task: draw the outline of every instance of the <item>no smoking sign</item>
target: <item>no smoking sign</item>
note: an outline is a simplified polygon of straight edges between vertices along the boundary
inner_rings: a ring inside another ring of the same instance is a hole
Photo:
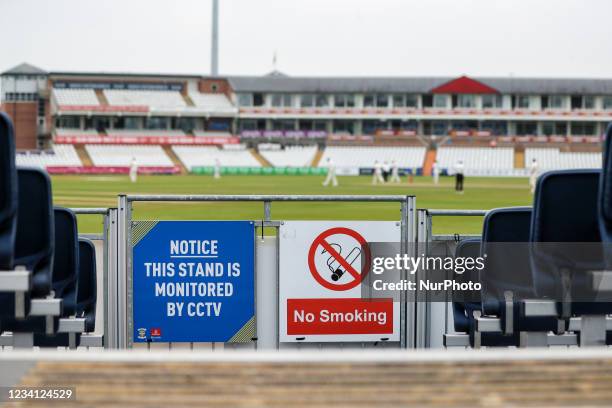
[[[369,247],[365,238],[352,228],[336,227],[327,230],[317,236],[310,247],[308,257],[308,263],[310,271],[315,280],[325,288],[336,291],[346,291],[359,285],[363,280],[369,271],[371,260],[371,255]]]
[[[396,243],[400,241],[401,229],[398,222],[380,221],[284,221],[279,230],[279,337],[281,342],[336,342],[399,341],[400,312],[399,303],[394,303],[392,299],[363,299],[360,285],[370,271],[372,254],[368,243],[378,242]]]

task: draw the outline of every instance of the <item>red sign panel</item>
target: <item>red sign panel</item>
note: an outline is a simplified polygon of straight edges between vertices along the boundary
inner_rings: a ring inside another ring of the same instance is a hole
[[[287,299],[287,335],[294,335],[370,334],[393,334],[393,299],[380,299],[366,300],[358,298],[342,298],[328,299]]]

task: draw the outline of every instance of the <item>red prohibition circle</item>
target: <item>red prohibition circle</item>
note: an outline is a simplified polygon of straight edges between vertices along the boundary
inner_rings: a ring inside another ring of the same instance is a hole
[[[351,229],[342,227],[334,227],[323,232],[315,238],[309,250],[308,257],[308,263],[310,271],[315,280],[325,288],[336,291],[345,291],[353,288],[359,285],[363,280],[369,271],[371,260],[371,252],[366,240],[357,232]],[[325,240],[328,236],[342,234],[347,235],[357,240],[363,249],[363,254],[365,257],[365,262],[362,262],[363,266],[363,270],[359,273],[340,256]],[[343,284],[335,284],[324,279],[316,268],[315,259],[316,250],[320,245],[324,247],[347,271],[354,278],[351,282]]]

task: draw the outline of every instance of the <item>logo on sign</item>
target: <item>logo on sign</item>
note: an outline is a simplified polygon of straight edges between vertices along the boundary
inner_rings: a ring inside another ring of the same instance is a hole
[[[151,337],[161,337],[161,328],[152,328],[151,327],[150,332]]]
[[[140,340],[146,339],[147,328],[138,328],[137,333],[138,331],[138,339],[142,339]]]

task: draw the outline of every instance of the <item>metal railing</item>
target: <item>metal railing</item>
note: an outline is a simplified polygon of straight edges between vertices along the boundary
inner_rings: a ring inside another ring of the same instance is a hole
[[[129,348],[133,347],[132,336],[133,331],[132,310],[132,256],[130,244],[131,240],[132,204],[138,202],[261,202],[263,206],[263,220],[256,226],[279,228],[279,223],[272,221],[272,202],[352,202],[375,203],[400,203],[401,245],[403,253],[408,253],[409,249],[408,243],[416,241],[416,200],[415,196],[391,195],[237,195],[131,195],[121,194],[118,198],[118,233],[117,252],[118,256],[117,295],[117,315],[120,320],[117,325],[117,348]],[[415,347],[414,320],[406,318],[415,314],[415,305],[406,301],[405,293],[401,297],[400,318],[400,348],[411,348]],[[277,326],[277,348],[279,347]],[[276,244],[278,254],[278,240]]]

